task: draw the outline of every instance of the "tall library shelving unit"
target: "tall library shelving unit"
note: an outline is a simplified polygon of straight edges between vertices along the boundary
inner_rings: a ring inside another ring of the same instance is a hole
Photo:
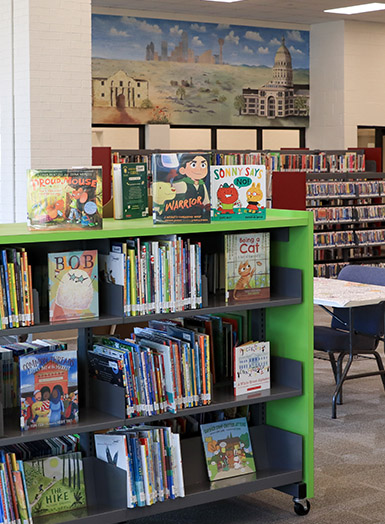
[[[232,384],[214,385],[212,404],[179,411],[177,416],[248,405],[250,409],[250,430],[257,472],[212,483],[208,480],[201,437],[182,438],[182,456],[186,496],[147,507],[126,509],[126,472],[95,458],[92,432],[125,425],[154,422],[176,416],[167,412],[151,417],[124,418],[124,389],[101,381],[90,380],[87,367],[87,351],[92,343],[92,332],[94,327],[139,323],[150,319],[197,314],[195,310],[164,314],[145,315],[138,317],[123,317],[122,292],[109,297],[100,291],[100,318],[49,324],[42,314],[40,323],[33,326],[3,330],[1,335],[49,332],[78,329],[79,389],[79,423],[21,432],[18,412],[6,413],[1,409],[1,429],[0,446],[36,440],[59,435],[77,433],[81,434],[88,510],[71,511],[34,519],[35,524],[70,523],[116,523],[198,505],[268,488],[276,488],[293,496],[295,512],[305,514],[310,510],[306,498],[313,496],[313,328],[312,280],[313,268],[312,250],[313,238],[312,215],[302,211],[268,210],[266,221],[228,222],[229,223],[153,225],[151,219],[133,220],[128,222],[105,220],[103,231],[28,232],[25,224],[0,225],[0,245],[26,247],[31,265],[43,263],[48,252],[76,249],[108,249],[110,240],[137,236],[146,237],[173,234],[194,236],[207,245],[221,244],[225,232],[269,231],[271,236],[271,298],[249,304],[228,306],[221,294],[209,297],[208,306],[198,311],[208,313],[250,310],[250,338],[270,341],[272,360],[271,365],[272,389],[234,398]]]

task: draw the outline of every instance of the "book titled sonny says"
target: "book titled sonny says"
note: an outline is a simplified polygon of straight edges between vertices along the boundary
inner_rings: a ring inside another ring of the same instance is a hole
[[[21,429],[26,430],[41,427],[48,427],[78,422],[78,381],[77,350],[66,350],[64,351],[55,351],[44,353],[26,354],[19,357],[20,398],[21,414]]]
[[[47,457],[39,457],[39,459],[24,461],[24,469],[29,501],[31,508],[33,517],[43,516],[52,514],[86,507],[86,496],[83,469],[82,457],[80,452],[75,452],[62,455]]]
[[[213,221],[234,220],[246,220],[255,219],[260,220],[266,218],[266,169],[264,165],[224,165],[222,166],[211,166],[211,217]]]
[[[256,470],[251,442],[246,418],[233,419],[200,425],[209,479],[213,481],[255,472]]]
[[[74,319],[78,319],[97,317],[99,313],[98,300],[98,258],[96,250],[87,250],[83,251],[75,251],[55,253],[48,253],[48,260],[49,296],[49,316],[50,322],[56,322]]]
[[[102,229],[102,167],[83,167],[79,168],[64,169],[28,170],[27,193],[27,223],[30,230]]]
[[[201,153],[178,153],[176,154],[153,154],[152,159],[153,189],[153,217],[154,223],[203,222],[210,222],[210,168],[209,155]]]
[[[225,234],[225,299],[227,303],[234,304],[244,302],[249,302],[259,299],[264,299],[270,297],[270,239],[269,232],[247,232],[238,234]]]

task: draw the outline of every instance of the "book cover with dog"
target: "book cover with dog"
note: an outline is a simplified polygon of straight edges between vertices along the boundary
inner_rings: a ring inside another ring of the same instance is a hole
[[[266,169],[264,165],[219,165],[217,166],[211,166],[211,217],[212,221],[235,220],[262,220],[266,218]]]
[[[205,222],[210,222],[210,155],[201,153],[177,153],[173,154],[153,154],[152,159],[153,189],[153,217],[154,223]]]
[[[233,304],[244,302],[250,302],[260,299],[267,299],[270,295],[270,239],[269,232],[246,232],[238,234],[229,234],[225,235],[225,297],[226,303]]]

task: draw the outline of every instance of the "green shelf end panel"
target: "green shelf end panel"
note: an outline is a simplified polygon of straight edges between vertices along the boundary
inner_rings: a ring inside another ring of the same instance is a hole
[[[290,238],[283,250],[283,243],[272,242],[271,253],[272,264],[302,269],[302,303],[296,305],[279,307],[266,310],[266,339],[270,341],[273,352],[276,356],[295,359],[301,362],[303,367],[303,395],[297,398],[285,399],[270,402],[266,406],[267,411],[266,418],[268,424],[302,435],[304,447],[303,480],[307,485],[307,497],[312,497],[314,493],[314,486],[313,471],[314,467],[313,450],[314,443],[313,398],[313,254],[313,218],[310,212],[299,212],[307,218],[307,224],[290,229]]]

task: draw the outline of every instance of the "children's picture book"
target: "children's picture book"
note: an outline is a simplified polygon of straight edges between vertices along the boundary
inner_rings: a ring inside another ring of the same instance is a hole
[[[76,320],[88,318],[97,317],[99,313],[98,300],[98,254],[96,250],[85,250],[83,251],[73,251],[48,254],[49,301],[49,318],[50,322],[57,322],[69,320]]]
[[[266,342],[251,342],[234,347],[234,395],[236,396],[270,388],[270,345],[268,341]]]
[[[260,220],[266,218],[266,169],[264,165],[222,165],[220,166],[211,166],[211,217],[212,221],[232,220],[248,220],[253,219]]]
[[[154,223],[202,222],[210,222],[210,155],[202,153],[177,153],[173,154],[153,154],[152,159],[153,189],[153,217]]]
[[[83,167],[79,168],[64,169],[28,170],[27,195],[27,223],[30,230],[60,230],[83,229],[102,229],[102,167]]]
[[[24,462],[24,469],[29,501],[31,508],[33,517],[43,516],[47,515],[86,507],[86,496],[83,471],[82,457],[80,451],[67,454],[47,457],[42,457]]]
[[[210,481],[214,481],[255,472],[256,470],[251,442],[246,418],[239,418],[204,424],[200,425],[209,479]]]
[[[54,351],[47,353],[38,353],[22,355],[19,358],[19,367],[21,418],[21,429],[26,430],[38,427],[46,427],[78,422],[78,381],[77,350],[67,350],[65,351]]]
[[[140,218],[148,216],[148,193],[147,191],[148,183],[147,162],[139,163],[121,163],[113,164],[113,199],[114,219],[123,219]]]
[[[248,232],[243,233],[229,234],[225,235],[225,297],[226,303],[233,304],[244,302],[250,302],[259,299],[267,299],[270,295],[270,239],[269,232]]]

